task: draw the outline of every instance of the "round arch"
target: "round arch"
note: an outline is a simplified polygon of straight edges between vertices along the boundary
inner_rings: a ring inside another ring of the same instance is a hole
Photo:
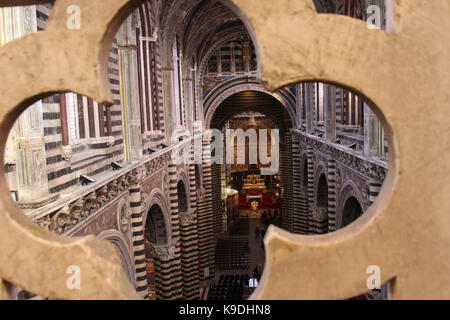
[[[163,245],[168,243],[167,231],[166,230],[166,225],[164,221],[164,216],[160,207],[155,203],[149,210],[147,220],[146,218],[145,230],[144,228],[145,239],[149,242],[154,245]],[[162,227],[160,224],[162,219]]]
[[[328,182],[325,174],[323,172],[319,177],[316,190],[316,206],[322,208],[328,208]]]
[[[130,251],[127,245],[126,246],[126,241],[122,233],[116,230],[107,230],[100,233],[97,237],[100,239],[106,240],[113,244],[121,259],[123,268],[127,275],[131,283],[136,287],[135,271],[133,259]]]
[[[181,214],[182,211],[183,213],[188,212],[189,208],[188,199],[189,198],[187,193],[186,186],[186,185],[182,179],[179,179],[177,183],[178,204],[178,210]]]
[[[303,152],[301,160],[302,168],[301,174],[302,172],[302,184],[306,189],[308,186],[308,158],[306,153],[304,153]]]
[[[221,47],[228,42],[238,38],[241,37],[248,35],[248,31],[238,31],[218,40],[207,50],[198,67],[199,72],[198,73],[198,83],[201,83],[202,80],[205,75],[206,66],[211,57],[217,49]]]
[[[350,181],[348,181],[343,187],[341,192],[340,193],[338,204],[336,221],[337,227],[338,229],[344,227],[343,223],[344,219],[343,218],[344,208],[346,203],[349,198],[355,198],[363,210],[362,204],[364,203],[363,201],[363,197],[357,186],[354,182]]]
[[[292,95],[287,89],[283,89],[277,92],[273,93],[267,90],[260,81],[250,79],[247,77],[238,77],[225,82],[215,88],[209,93],[204,102],[204,120],[205,118],[204,127],[206,130],[210,129],[212,120],[215,112],[225,100],[233,95],[246,91],[254,91],[264,93],[271,96],[280,102],[285,108],[290,117],[292,127],[297,127],[296,118],[297,120],[295,105]]]
[[[189,180],[188,176],[184,170],[183,169],[179,169],[177,173],[177,184],[181,181],[183,182],[184,186],[187,196],[187,200],[188,208],[190,208],[190,198],[188,194],[189,194]]]
[[[356,198],[352,196],[352,197],[348,198],[345,203],[344,206],[342,216],[342,227],[344,227],[348,225],[353,222],[363,214],[363,211],[361,205]]]
[[[190,186],[188,176],[184,170],[183,169],[179,169],[177,173],[177,189],[180,182],[183,184],[185,194],[186,202],[186,212],[190,210],[191,208]]]
[[[319,162],[318,162],[314,175],[314,191],[317,196],[318,193],[318,191],[320,179],[323,175],[325,177],[325,181],[327,184],[328,186],[327,170],[323,163]]]
[[[169,207],[168,208],[167,202],[163,193],[161,190],[156,188],[152,192],[149,197],[150,201],[145,205],[143,213],[143,225],[147,227],[147,221],[149,212],[155,205],[159,207],[161,211],[164,221],[165,232],[167,237],[166,242],[170,241],[172,233],[171,222]]]

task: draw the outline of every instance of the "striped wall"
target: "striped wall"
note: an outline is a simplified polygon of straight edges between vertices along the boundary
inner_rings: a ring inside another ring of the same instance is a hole
[[[307,235],[309,233],[308,216],[308,205],[307,190],[303,184],[303,170],[305,170],[303,162],[301,146],[297,136],[293,135],[293,148],[292,152],[293,162],[293,209],[294,213],[293,218],[293,232],[299,234]]]
[[[295,168],[293,171],[293,205],[294,209],[293,216],[293,228],[292,232],[300,234],[303,234],[302,225],[302,219],[300,209],[301,185],[301,158],[300,143],[297,137],[293,137],[292,148],[292,156],[293,168]]]
[[[376,177],[371,177],[369,181],[369,202],[371,206],[374,202],[379,193],[382,186],[382,181],[381,181]]]
[[[280,178],[281,185],[283,189],[281,196],[281,221],[282,227],[286,230],[290,231],[294,231],[293,223],[294,219],[293,190],[293,171],[292,164],[293,166],[292,153],[292,136],[290,132],[286,132],[284,135],[284,140],[281,144],[280,149]]]
[[[131,183],[130,194],[131,222],[134,260],[136,271],[136,289],[138,293],[142,298],[146,299],[148,295],[147,275],[145,254],[144,231],[142,212],[141,188],[137,179],[136,179]]]
[[[308,226],[309,234],[314,234],[315,232],[313,217],[314,203],[314,157],[313,159],[314,152],[313,148],[310,146],[306,146],[307,152],[307,160],[308,166],[307,164],[308,184],[307,188],[308,200]]]
[[[190,210],[189,214],[191,214],[190,221],[189,220],[184,223],[182,218],[180,222],[181,244],[181,262],[183,285],[183,299],[188,300],[199,299],[199,284],[198,261],[198,246],[197,223],[197,200],[194,156],[193,149],[191,149],[191,163],[189,166],[189,188]]]
[[[114,39],[112,45],[108,62],[109,79],[113,101],[113,105],[109,108],[111,116],[112,135],[115,139],[115,148],[116,146],[118,151],[122,149],[122,152],[117,160],[123,157],[123,147],[122,124],[122,118],[120,94],[120,87],[119,64],[119,59],[118,50],[117,39]],[[106,109],[105,114],[106,116]]]
[[[214,237],[214,226],[212,200],[212,186],[211,163],[211,153],[209,141],[205,140],[202,142],[203,154],[202,174],[203,190],[202,189],[203,195],[198,202],[197,228],[198,232],[199,273],[199,277],[200,281],[204,281],[213,278],[215,273]],[[206,273],[206,267],[208,270],[209,274]]]
[[[318,137],[316,142],[314,142],[315,138],[311,138],[298,130],[294,130],[293,137],[293,151],[294,211],[293,232],[301,234],[319,234],[336,231],[340,213],[338,211],[339,202],[338,197],[342,191],[337,188],[343,188],[347,180],[355,178],[354,185],[361,185],[361,190],[354,190],[361,194],[363,201],[369,201],[360,204],[365,209],[373,203],[380,191],[386,171],[385,167],[373,163],[368,160],[363,160],[364,165],[360,165],[360,169],[343,164],[338,158],[340,153],[337,149],[334,152],[332,147]],[[316,208],[317,188],[319,181],[315,181],[314,172],[316,165],[316,152],[326,154],[325,158],[327,165],[326,175],[328,187],[328,201],[327,208]],[[348,169],[344,170],[345,179],[342,181],[343,177],[337,178],[338,165]],[[303,186],[303,170],[307,170],[307,180],[306,191]],[[348,155],[356,158],[350,161],[353,165],[358,161],[355,155]],[[304,152],[306,151],[307,168],[304,169],[305,163]],[[322,219],[325,215],[324,209],[327,211],[327,220]],[[368,191],[362,189],[364,185],[368,186]],[[366,167],[371,167],[369,175]],[[303,199],[303,193],[307,196]]]
[[[337,201],[336,196],[336,161],[333,159],[329,159],[328,162],[328,178],[327,176],[328,184],[328,232],[336,231],[336,205]]]
[[[109,80],[113,97],[114,105],[108,109],[104,108],[104,113],[101,115],[104,120],[109,111],[111,117],[112,135],[115,140],[114,145],[110,147],[104,144],[91,145],[85,157],[78,156],[76,160],[68,161],[64,160],[61,148],[62,146],[60,103],[59,95],[50,96],[42,100],[43,112],[43,125],[45,144],[48,179],[49,193],[53,194],[61,192],[69,188],[79,184],[78,178],[80,174],[96,175],[110,169],[111,162],[123,160],[123,148],[121,110],[117,48],[117,40],[113,41],[108,62]],[[45,30],[52,8],[52,4],[36,5],[38,31]],[[88,108],[88,99],[77,94],[78,106],[82,108]],[[83,147],[81,143],[73,148],[73,152],[79,155],[83,152],[87,146]],[[105,127],[100,130],[108,131],[106,121],[103,121]]]
[[[222,201],[221,194],[222,196],[221,175],[221,164],[212,164],[211,167],[212,191],[212,205],[214,225],[214,234],[217,235],[223,231],[223,218]]]
[[[146,39],[141,42],[139,55],[143,55],[141,68],[145,71],[142,74],[142,80],[141,95],[143,104],[142,108],[148,108],[152,112],[151,116],[145,112],[145,116],[141,119],[141,125],[142,129],[146,128],[147,132],[160,130],[163,135],[165,131],[164,114],[163,91],[161,65],[160,46],[159,41],[149,41],[148,39],[152,38],[156,29],[159,29],[158,17],[156,15],[156,6],[158,5],[156,1],[146,1],[137,9],[140,25],[140,35]],[[156,141],[150,141],[150,145]]]
[[[306,146],[307,153],[307,162],[308,184],[307,188],[308,210],[308,226],[309,234],[322,234],[328,232],[328,215],[321,211],[328,209],[326,208],[316,208],[316,201],[317,196],[316,192],[314,175],[315,163],[314,150],[312,146],[308,145]]]
[[[163,95],[163,81],[161,60],[161,56],[160,54],[161,50],[160,45],[160,41],[154,43],[152,52],[153,52],[151,67],[151,71],[153,78],[152,82],[153,90],[152,95],[154,98],[153,103],[155,115],[158,119],[159,125],[159,129],[164,135],[165,131],[165,125]],[[159,4],[159,1],[151,1],[152,13],[151,15],[152,25],[159,29],[159,22],[158,17],[156,14],[156,8]],[[156,106],[158,106],[159,114],[156,113]],[[148,5],[149,2],[145,3]]]
[[[169,200],[172,235],[170,246],[174,246],[174,254],[164,260],[162,256],[156,257],[155,262],[155,272],[157,264],[159,277],[157,280],[157,299],[174,300],[182,298],[182,285],[181,262],[180,235],[180,226],[178,204],[177,179],[177,165],[171,161],[169,164]]]
[[[337,128],[341,128],[342,126],[342,111],[343,113],[342,106],[342,102],[341,97],[342,99],[343,89],[341,88],[336,88],[336,124]]]
[[[37,31],[41,31],[46,29],[47,23],[51,13],[53,5],[51,4],[44,4],[40,5],[36,5],[37,26]]]

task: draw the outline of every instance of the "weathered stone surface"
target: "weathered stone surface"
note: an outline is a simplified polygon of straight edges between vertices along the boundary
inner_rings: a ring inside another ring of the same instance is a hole
[[[2,132],[0,144],[5,145],[7,134],[16,118],[32,101],[42,97],[51,92],[72,91],[91,97],[97,101],[104,102],[111,100],[107,75],[107,57],[112,39],[120,24],[135,6],[143,1],[111,0],[106,7],[104,1],[77,0],[77,4],[81,9],[81,30],[73,30],[66,28],[67,6],[73,5],[73,1],[57,0],[55,4],[50,22],[46,31],[30,35],[9,43],[0,49],[1,73],[5,83],[10,85],[0,88],[0,131]],[[0,208],[0,255],[2,259],[0,266],[0,276],[8,281],[36,294],[62,299],[135,299],[139,298],[122,269],[120,261],[112,245],[91,236],[81,239],[66,239],[41,230],[27,218],[13,202],[9,194],[4,175],[1,173],[1,183],[5,192],[1,195]],[[70,275],[66,273],[67,268],[72,265],[79,266],[81,271],[81,290],[69,290],[65,284]],[[43,1],[2,1],[0,5],[14,4],[37,3]],[[0,158],[3,159],[4,148],[1,148]]]
[[[0,300],[7,300],[9,299],[9,295],[8,294],[7,289],[2,279],[0,277]]]
[[[319,80],[349,87],[369,98],[379,109],[375,108],[378,117],[384,119],[389,138],[390,154],[389,173],[382,190],[373,207],[354,224],[333,234],[315,237],[296,236],[272,227],[266,238],[267,262],[262,283],[253,297],[268,299],[328,298],[332,299],[352,297],[367,291],[366,282],[369,275],[365,272],[369,265],[379,265],[383,282],[395,278],[394,299],[425,298],[450,298],[450,239],[448,235],[450,219],[447,213],[450,203],[448,180],[450,157],[448,123],[450,111],[448,107],[449,91],[449,37],[448,0],[437,0],[432,3],[422,0],[396,1],[396,34],[366,29],[365,23],[342,16],[316,14],[311,1],[278,1],[276,6],[271,0],[233,0],[247,18],[256,38],[262,63],[262,79],[271,90],[299,81]]]
[[[381,266],[383,283],[395,277],[394,298],[450,298],[450,222],[449,171],[450,155],[449,126],[450,42],[447,0],[396,0],[396,34],[367,29],[364,23],[346,17],[316,14],[311,0],[242,0],[233,0],[252,31],[261,57],[263,82],[272,90],[290,83],[307,80],[318,80],[350,87],[371,100],[380,109],[375,109],[378,117],[384,120],[389,138],[390,154],[389,173],[375,205],[354,224],[333,234],[314,237],[294,235],[272,227],[266,236],[267,262],[262,283],[253,297],[270,299],[327,298],[347,298],[366,292],[367,266],[375,265]],[[66,26],[68,0],[56,0],[52,17],[47,30],[12,42],[0,48],[0,71],[4,85],[0,89],[0,159],[3,159],[7,135],[14,121],[29,103],[52,92],[74,91],[104,103],[111,100],[107,78],[107,54],[114,34],[132,7],[143,1],[111,0],[105,1],[77,0],[82,12],[81,30],[69,30]],[[80,239],[66,239],[41,230],[23,215],[11,199],[2,170],[0,180],[3,191],[0,195],[0,277],[39,295],[63,299],[134,299],[138,297],[125,275],[112,245],[92,237]],[[66,269],[71,265],[79,265],[82,273],[81,290],[68,290]],[[0,0],[0,6],[48,2],[33,0],[8,1]],[[6,296],[0,286],[0,299]]]

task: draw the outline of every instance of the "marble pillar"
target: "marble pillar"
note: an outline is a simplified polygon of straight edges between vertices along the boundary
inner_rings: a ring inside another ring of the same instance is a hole
[[[174,68],[170,66],[162,67],[163,81],[163,86],[164,108],[165,113],[166,135],[166,140],[167,144],[172,144],[171,138],[173,133],[176,129],[176,118],[175,113],[173,109],[174,107],[173,86],[172,86],[174,79],[173,75],[174,71]]]
[[[379,156],[383,154],[383,145],[384,139],[382,129],[380,122],[369,106],[364,102],[364,154],[368,156]]]
[[[306,118],[306,129],[307,133],[312,134],[314,131],[314,124],[313,103],[313,88],[314,84],[312,83],[308,83],[304,86],[306,87],[305,94],[305,98]]]
[[[325,138],[329,141],[336,141],[336,88],[332,85],[324,84],[324,90],[325,112]]]
[[[136,29],[133,24],[135,20],[129,17],[121,26],[117,35],[120,64],[120,83],[121,89],[122,117],[124,133],[124,138],[125,152],[127,161],[136,161],[142,158],[143,153],[142,146],[141,117],[140,112],[139,99],[138,65],[137,56]]]

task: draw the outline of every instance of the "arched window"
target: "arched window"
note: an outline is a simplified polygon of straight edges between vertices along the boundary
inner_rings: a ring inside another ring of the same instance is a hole
[[[363,211],[361,206],[357,199],[354,197],[350,197],[346,202],[343,210],[342,217],[342,227],[344,227],[348,225],[353,222],[362,215]]]
[[[167,235],[164,217],[162,210],[159,206],[155,204],[150,209],[148,213],[145,228],[145,239],[149,242],[153,244],[163,244],[167,243]]]
[[[153,35],[153,29],[151,15],[148,4],[144,3],[138,8],[136,18],[139,25],[136,32],[137,42],[138,48],[137,52],[139,93],[140,109],[141,123],[141,131],[142,133],[159,130],[159,119],[158,119],[159,106],[156,104],[159,103],[159,98],[157,95],[158,84],[156,80],[157,75],[155,57],[155,43],[156,39]],[[154,109],[158,110],[157,112]]]
[[[183,181],[179,181],[177,185],[178,201],[179,212],[187,212],[188,208],[186,190]]]
[[[328,206],[328,184],[326,178],[324,174],[323,173],[320,177],[318,186],[317,197],[317,206],[320,208],[327,208]]]

